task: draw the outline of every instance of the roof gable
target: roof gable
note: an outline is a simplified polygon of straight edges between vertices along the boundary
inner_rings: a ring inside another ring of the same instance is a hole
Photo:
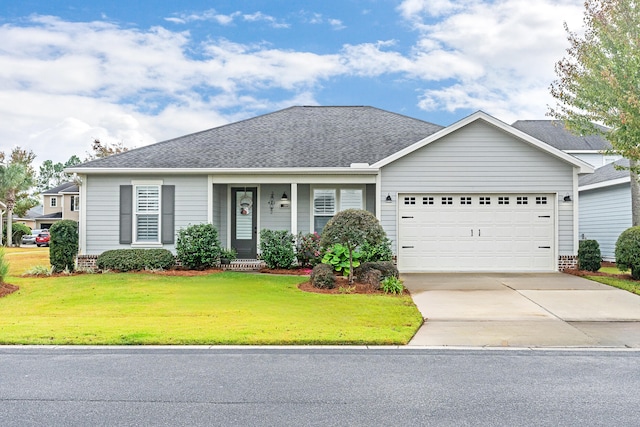
[[[69,172],[80,171],[84,173],[103,168],[160,169],[250,169],[289,168],[349,168],[352,163],[375,163],[441,129],[438,125],[371,107],[292,107],[283,110],[147,146],[68,168]]]
[[[482,121],[503,131],[522,141],[570,164],[579,168],[579,173],[592,173],[594,169],[591,165],[578,159],[539,140],[481,111],[475,113],[449,126],[382,160],[372,165],[372,167],[382,167],[448,135],[470,124],[478,121]]]

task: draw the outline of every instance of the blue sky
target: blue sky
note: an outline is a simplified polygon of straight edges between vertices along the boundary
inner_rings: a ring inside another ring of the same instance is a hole
[[[521,119],[543,119],[551,100],[547,88],[555,77],[553,66],[564,54],[567,45],[564,22],[573,30],[580,30],[583,0],[430,0],[216,1],[192,0],[170,1],[89,1],[21,0],[0,3],[0,151],[9,152],[15,145],[35,151],[38,163],[48,159],[65,162],[73,153],[84,159],[95,137],[106,143],[122,142],[129,147],[137,147],[295,105],[369,105],[446,126],[480,109],[508,123]]]

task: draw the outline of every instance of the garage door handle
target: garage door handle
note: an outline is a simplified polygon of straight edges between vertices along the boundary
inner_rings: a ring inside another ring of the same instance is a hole
[[[415,217],[412,216],[402,216],[402,219],[411,219]]]
[[[545,249],[549,249],[552,247],[548,246],[539,246],[539,248]]]
[[[403,249],[410,248],[414,248],[414,246],[402,246]]]
[[[543,215],[541,216],[537,216],[540,218],[550,218],[550,215]]]

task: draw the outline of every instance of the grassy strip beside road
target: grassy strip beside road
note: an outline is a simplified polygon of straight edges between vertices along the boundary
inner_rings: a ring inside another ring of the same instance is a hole
[[[422,322],[420,314],[409,296],[361,295],[328,295],[302,292],[297,287],[306,277],[280,276],[240,273],[221,273],[204,276],[181,277],[146,274],[90,274],[44,278],[10,277],[8,281],[20,287],[20,291],[0,299],[0,344],[159,344],[407,344]]]

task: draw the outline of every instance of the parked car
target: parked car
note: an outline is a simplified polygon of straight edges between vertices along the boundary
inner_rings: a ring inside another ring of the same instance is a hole
[[[35,239],[35,242],[38,247],[45,246],[49,246],[50,236],[49,232],[45,230],[42,230]]]
[[[26,234],[22,236],[21,240],[21,244],[35,244],[36,242],[36,237],[43,231],[39,229],[35,229],[31,231],[31,234]]]

